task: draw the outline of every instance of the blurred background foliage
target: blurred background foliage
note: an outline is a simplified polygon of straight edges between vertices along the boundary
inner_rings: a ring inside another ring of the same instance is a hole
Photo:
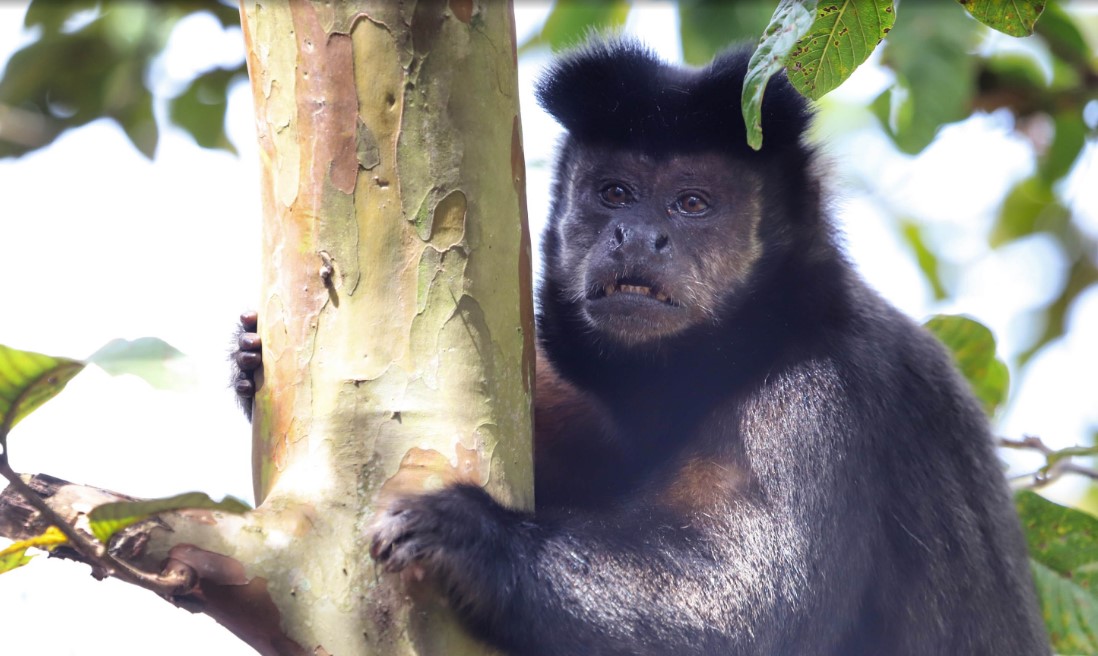
[[[847,141],[839,192],[868,198],[879,218],[908,251],[936,305],[947,308],[954,299],[973,300],[962,272],[976,268],[987,253],[1011,254],[1028,247],[1025,276],[1049,282],[1035,301],[1010,305],[1024,327],[1003,354],[986,327],[960,317],[937,317],[927,324],[951,348],[990,414],[1000,411],[1010,385],[1041,350],[1067,335],[1074,306],[1098,290],[1098,212],[1079,206],[1079,188],[1098,188],[1095,142],[1098,131],[1098,7],[1089,2],[1048,2],[1030,37],[1014,38],[995,33],[967,15],[958,3],[941,0],[901,0],[894,27],[866,65],[879,78],[868,94],[843,94],[843,87],[821,100],[817,129],[831,142]],[[29,36],[0,74],[0,158],[15,158],[47,147],[68,130],[104,119],[117,123],[137,151],[152,159],[168,126],[180,127],[201,147],[236,152],[225,130],[230,89],[246,82],[243,39],[237,57],[194,66],[184,77],[164,75],[164,55],[183,20],[198,13],[212,15],[223,30],[238,29],[238,7],[213,0],[138,2],[131,0],[31,0],[23,21]],[[1094,520],[1024,494],[1018,501],[1029,539],[1054,641],[1062,653],[1098,653],[1098,596],[1076,587],[1098,563]],[[895,161],[907,163],[903,176],[928,159],[951,126],[993,116],[999,141],[1009,138],[1028,151],[1030,165],[1004,184],[1004,172],[960,169],[960,189],[980,197],[999,193],[990,216],[970,203],[955,208],[956,192],[924,184],[913,191],[930,202],[916,203],[902,196],[896,176],[883,170],[879,152],[860,156],[858,134],[870,130]],[[759,39],[779,0],[677,0],[678,28],[684,60],[700,66],[729,44]],[[557,0],[538,28],[523,37],[519,53],[536,58],[582,41],[591,31],[619,28],[643,5],[622,0]],[[1045,455],[1041,472],[1048,473],[1064,458],[1094,455],[1097,396],[1091,370],[1089,379],[1054,380],[1052,393],[1069,396],[1090,424],[1087,435],[1041,435],[1060,452],[1022,438],[1015,446]],[[1074,497],[1080,506],[1098,515],[1098,485]],[[1017,291],[996,277],[996,303]],[[537,154],[527,160],[528,168],[544,173],[549,163]],[[1080,441],[1082,449],[1062,449],[1065,442]],[[1089,388],[1084,396],[1065,394],[1077,388]],[[1014,375],[995,356],[1006,355]]]
[[[1098,30],[1096,13],[1077,10],[1082,6],[1049,2],[1024,48],[989,47],[989,29],[971,19],[957,3],[907,0],[899,4],[896,25],[870,63],[891,73],[891,82],[867,106],[898,152],[916,157],[932,143],[943,126],[963,121],[976,113],[1005,114],[1034,153],[1035,170],[1009,188],[985,237],[989,248],[1000,249],[1037,234],[1052,239],[1066,266],[1058,291],[1028,318],[1036,326],[1028,343],[1014,354],[1014,366],[1022,366],[1043,347],[1064,334],[1067,318],[1075,300],[1098,281],[1098,242],[1082,227],[1064,194],[1065,182],[1098,125],[1098,65],[1093,46]],[[202,147],[234,150],[225,132],[226,100],[230,86],[245,81],[245,62],[205,70],[165,101],[166,111],[156,111],[149,71],[166,46],[174,26],[189,13],[209,12],[227,29],[240,21],[236,6],[211,0],[176,0],[160,3],[141,3],[128,0],[32,0],[24,24],[36,37],[10,58],[0,80],[0,157],[16,157],[46,146],[65,131],[104,117],[118,122],[137,150],[153,158],[164,121],[180,126]],[[758,39],[774,10],[777,0],[678,0],[683,56],[688,63],[702,64],[730,43]],[[582,40],[590,31],[623,26],[633,5],[625,1],[558,0],[538,32],[521,44],[520,52],[562,48]],[[921,218],[894,207],[894,228],[909,249],[936,300],[947,300],[955,291],[950,270],[965,264],[946,257],[945,240]],[[872,190],[874,179],[860,179],[855,183]]]

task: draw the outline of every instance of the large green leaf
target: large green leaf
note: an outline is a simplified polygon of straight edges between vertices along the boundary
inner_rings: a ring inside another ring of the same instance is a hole
[[[140,377],[158,389],[170,389],[176,386],[179,376],[166,366],[170,361],[184,356],[181,352],[162,340],[156,338],[146,337],[131,341],[122,339],[113,340],[88,357],[87,362],[96,364],[111,375],[131,374]]]
[[[812,27],[816,13],[817,0],[781,0],[748,64],[748,70],[744,81],[741,100],[741,107],[747,131],[747,140],[750,146],[757,150],[762,146],[761,110],[765,88],[770,78],[783,68],[786,59],[802,37]]]
[[[192,492],[165,498],[127,502],[108,503],[94,508],[88,515],[89,525],[93,534],[105,545],[117,531],[159,513],[188,509],[199,509],[219,511],[236,514],[248,512],[252,509],[245,503],[231,496],[226,496],[221,502],[214,502],[206,493]]]
[[[1032,34],[1034,26],[1045,7],[1047,0],[957,0],[975,18],[988,26],[1011,36],[1022,37]]]
[[[895,72],[895,84],[872,103],[873,112],[899,149],[910,154],[916,154],[932,142],[941,125],[961,120],[969,115],[975,86],[976,62],[971,53],[976,46],[981,29],[978,23],[966,17],[959,6],[947,3],[929,2],[905,2],[902,8],[903,18],[896,23],[883,47],[881,63]]]
[[[1022,491],[1016,497],[1016,506],[1021,517],[1031,559],[1044,619],[1056,652],[1066,654],[1098,654],[1098,535],[1098,519],[1086,513],[1050,502],[1034,492]]]
[[[78,361],[18,350],[0,344],[0,446],[4,446],[7,433],[22,419],[61,391],[70,380],[83,369],[84,364]]]
[[[924,325],[950,350],[959,369],[969,383],[988,414],[993,414],[1005,401],[1009,387],[1009,371],[1004,362],[996,357],[996,342],[990,330],[971,318],[954,315],[935,315]]]
[[[891,0],[842,0],[838,2],[826,2],[819,6],[817,17],[809,32],[802,37],[785,62],[789,81],[804,95],[813,99],[818,99],[841,84],[865,61],[895,23],[895,9]]]

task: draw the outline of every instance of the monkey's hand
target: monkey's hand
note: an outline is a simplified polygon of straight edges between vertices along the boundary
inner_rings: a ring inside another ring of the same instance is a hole
[[[231,383],[234,389],[239,403],[246,416],[251,420],[252,414],[252,402],[256,392],[255,374],[262,367],[261,342],[257,331],[258,317],[257,312],[246,312],[240,315],[240,323],[236,331],[236,345],[230,356],[232,375]]]
[[[499,621],[511,599],[500,598],[499,591],[514,590],[516,551],[521,551],[534,527],[527,515],[502,507],[481,488],[467,485],[454,485],[434,493],[399,497],[381,512],[367,533],[370,544],[370,553],[380,569],[390,572],[402,572],[416,580],[427,580],[450,598],[452,606],[475,626],[486,628]]]

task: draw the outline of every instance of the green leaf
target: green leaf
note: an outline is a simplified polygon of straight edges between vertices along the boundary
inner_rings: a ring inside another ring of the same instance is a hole
[[[801,38],[812,26],[816,13],[817,0],[781,0],[749,62],[741,97],[741,107],[747,131],[747,143],[756,150],[762,148],[761,110],[765,88],[770,78],[782,68],[786,59]]]
[[[231,496],[226,496],[221,502],[215,502],[205,493],[191,492],[165,498],[128,502],[109,503],[94,508],[88,515],[89,525],[96,538],[106,544],[117,531],[159,513],[188,509],[199,509],[220,511],[235,514],[241,514],[252,510],[247,504]]]
[[[132,341],[121,339],[112,340],[87,358],[87,362],[96,364],[105,371],[114,376],[129,374],[140,377],[158,389],[170,389],[175,387],[178,375],[166,366],[169,361],[183,357],[182,352],[160,339],[149,337],[144,337]]]
[[[227,107],[228,89],[235,81],[246,77],[246,72],[243,64],[233,68],[220,68],[208,71],[196,77],[182,93],[170,101],[170,119],[189,133],[199,145],[205,148],[220,148],[236,154],[236,149],[228,139],[225,130],[225,118]]]
[[[882,48],[881,63],[895,72],[896,82],[873,102],[871,108],[884,129],[901,151],[915,155],[932,142],[941,125],[961,120],[969,115],[976,82],[976,58],[971,56],[982,30],[978,23],[967,18],[957,5],[945,3],[908,2],[903,5],[903,18],[890,33]]]
[[[1015,184],[1005,196],[995,223],[989,235],[989,242],[994,248],[1016,239],[1038,232],[1061,233],[1069,223],[1071,219],[1070,211],[1060,203],[1048,181],[1038,175],[1034,175]]]
[[[133,83],[129,90],[135,97],[124,102],[120,112],[110,112],[111,116],[117,121],[135,148],[149,159],[154,157],[158,139],[159,130],[153,113],[151,92],[141,83]]]
[[[990,330],[975,320],[966,317],[953,315],[935,315],[924,325],[943,343],[952,354],[959,370],[969,383],[988,414],[992,415],[1005,401],[1009,387],[1009,371],[1004,362],[996,357],[996,342]]]
[[[10,547],[0,552],[0,574],[7,572],[27,564],[34,556],[26,556],[26,548],[12,550]]]
[[[1068,14],[1059,5],[1051,4],[1046,6],[1035,29],[1036,33],[1048,44],[1049,49],[1054,56],[1074,67],[1089,70],[1093,53],[1080,29]]]
[[[55,0],[33,0],[28,4],[24,18],[24,26],[28,28],[41,27],[46,33],[57,33],[72,17],[86,11],[99,9],[99,0],[70,0],[60,3]]]
[[[37,548],[45,550],[50,550],[67,542],[65,535],[56,526],[50,526],[44,533],[29,539],[15,542],[0,551],[0,575],[26,564],[31,560],[32,556],[26,556],[27,548]]]
[[[1032,559],[1030,564],[1046,629],[1054,652],[1058,654],[1098,654],[1098,642],[1095,638],[1098,633],[1098,599],[1089,591],[1076,584],[1069,578],[1060,575]]]
[[[0,121],[0,157],[20,155],[48,144],[64,131],[104,117],[116,121],[139,150],[150,157],[156,149],[158,130],[152,108],[152,99],[145,82],[150,65],[163,50],[172,28],[182,15],[174,3],[138,3],[115,1],[96,3],[100,10],[92,12],[67,11],[49,5],[59,4],[40,0],[32,6],[27,21],[42,30],[37,39],[11,56],[0,80],[0,104],[14,109],[14,114]],[[76,0],[87,7],[85,0]]]
[[[1073,167],[1086,142],[1088,129],[1083,119],[1082,112],[1077,108],[1070,110],[1060,110],[1053,115],[1055,133],[1049,148],[1040,158],[1038,165],[1038,172],[1042,179],[1051,184],[1066,176]]]
[[[537,46],[549,45],[554,51],[575,45],[583,40],[593,31],[600,31],[623,26],[630,10],[630,3],[625,0],[602,1],[580,0],[557,0],[539,33],[520,46],[519,53],[523,53]]]
[[[1032,34],[1034,27],[1048,0],[957,0],[972,16],[982,23],[996,30],[1015,37],[1024,37]]]
[[[1045,345],[1064,334],[1068,315],[1078,297],[1093,285],[1098,284],[1098,266],[1085,255],[1077,255],[1068,269],[1067,280],[1059,295],[1044,311],[1044,328],[1035,343],[1018,356],[1019,364],[1024,365],[1039,350]],[[1076,247],[1083,241],[1076,236],[1073,241],[1070,235],[1062,235],[1060,243],[1068,248]],[[1068,232],[1077,234],[1073,228]]]
[[[900,226],[902,236],[914,253],[916,260],[926,279],[931,285],[935,299],[940,300],[946,298],[947,294],[940,276],[940,264],[937,254],[927,244],[924,238],[921,224],[912,221],[902,220]]]
[[[700,66],[706,64],[718,53],[731,44],[748,40],[756,42],[769,23],[774,7],[774,0],[739,0],[732,2],[725,0],[679,0],[678,5],[680,34],[684,59],[687,63]]]
[[[58,358],[32,352],[16,350],[0,344],[0,446],[4,446],[7,433],[22,419],[61,391],[65,386],[85,365],[81,362],[65,358]]]
[[[1051,502],[1030,490],[1017,493],[1015,500],[1032,560],[1033,571],[1044,618],[1055,652],[1065,654],[1098,654],[1098,535],[1098,519],[1086,513]]]
[[[817,17],[809,32],[802,37],[785,62],[789,81],[804,95],[813,99],[818,99],[841,84],[865,61],[892,27],[895,20],[895,10],[891,0],[844,0],[839,2],[827,2],[819,6]]]

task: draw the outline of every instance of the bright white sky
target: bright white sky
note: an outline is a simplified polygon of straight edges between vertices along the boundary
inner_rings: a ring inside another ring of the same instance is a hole
[[[63,395],[23,422],[10,438],[14,467],[145,496],[162,496],[193,489],[251,499],[249,430],[227,388],[227,351],[236,314],[257,304],[259,274],[259,191],[250,92],[242,85],[232,95],[228,129],[241,157],[199,149],[180,130],[164,129],[155,163],[143,159],[114,125],[103,121],[67,134],[46,150],[15,160],[0,160],[0,309],[0,345],[83,358],[114,337],[160,336],[189,355],[184,367],[193,383],[181,391],[161,392],[131,377],[112,378],[92,368],[77,377]],[[1030,151],[1001,116],[981,117],[947,129],[919,159],[896,155],[865,114],[824,114],[820,134],[837,137],[839,123],[868,126],[834,141],[828,149],[843,174],[835,179],[836,206],[851,254],[864,275],[897,305],[920,320],[935,311],[964,312],[994,329],[1007,356],[1023,349],[1032,329],[1021,314],[1049,302],[1065,273],[1054,244],[1037,236],[996,253],[987,252],[985,232],[1004,188],[1033,169]],[[0,613],[5,653],[145,655],[253,654],[213,622],[150,599],[147,593],[122,584],[92,580],[86,567],[42,560],[0,578]],[[1072,314],[1069,335],[1044,351],[1014,388],[1016,402],[1001,422],[1004,435],[1037,434],[1059,447],[1082,441],[1098,422],[1098,339],[1098,291],[1092,290]],[[223,32],[212,17],[199,16],[182,23],[152,77],[155,90],[174,94],[195,73],[222,62],[238,61],[242,51],[239,31]],[[934,223],[936,235],[952,258],[976,263],[957,273],[957,299],[937,308],[911,257],[902,249],[885,209],[899,207]],[[547,209],[548,162],[558,129],[535,105],[530,86],[547,57],[533,54],[520,63],[531,213],[536,233]],[[675,10],[665,3],[645,3],[628,25],[668,59],[680,58]],[[1094,235],[1098,232],[1098,161],[1093,144],[1069,183],[1069,200]],[[23,43],[21,3],[0,3],[0,64]],[[887,83],[886,74],[867,68],[828,102],[863,101]],[[525,1],[517,6],[520,39],[540,21],[546,9]],[[858,180],[872,177],[879,182],[877,198],[860,193]]]

